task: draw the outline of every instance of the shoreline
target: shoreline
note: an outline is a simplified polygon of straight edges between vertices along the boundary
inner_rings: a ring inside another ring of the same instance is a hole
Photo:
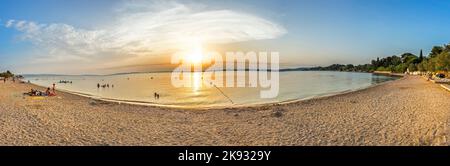
[[[200,108],[196,106],[188,106],[174,105],[160,104],[152,102],[139,101],[131,100],[124,100],[107,98],[97,97],[93,95],[88,94],[79,92],[76,92],[60,89],[55,90],[57,91],[83,97],[90,99],[119,104],[125,104],[141,106],[156,107],[161,107],[177,109],[205,110],[210,109],[214,109],[237,108],[260,107],[268,106],[281,105],[310,100],[336,96],[343,95],[367,89],[378,86],[383,84],[402,79],[406,76],[400,75],[395,76],[390,74],[391,77],[401,77],[401,78],[378,83],[365,87],[354,89],[337,92],[329,93],[298,99],[292,99],[281,101],[268,102],[264,103],[260,103],[242,104],[238,105],[216,106],[203,106]],[[48,87],[46,87],[32,83],[24,83],[26,84],[30,84],[37,87],[44,88],[44,89]]]
[[[450,93],[439,86],[416,76],[407,76],[400,79],[379,84],[369,88],[337,95],[281,104],[252,106],[233,108],[191,109],[133,105],[99,101],[76,95],[62,92],[57,97],[37,98],[22,96],[22,92],[36,86],[29,84],[0,83],[0,106],[0,145],[137,145],[170,145],[174,146],[187,145],[255,146],[318,145],[322,146],[335,145],[417,145],[449,145],[450,107]]]
[[[345,95],[361,91],[383,85],[383,84],[387,84],[391,82],[398,81],[405,78],[405,76],[395,76],[398,77],[402,77],[400,78],[395,80],[391,80],[380,83],[374,84],[367,87],[360,88],[352,90],[350,90],[334,93],[329,94],[325,95],[317,96],[309,98],[301,99],[295,99],[282,102],[277,103],[280,104],[288,104],[305,101],[310,100],[325,98],[338,96],[343,95]]]

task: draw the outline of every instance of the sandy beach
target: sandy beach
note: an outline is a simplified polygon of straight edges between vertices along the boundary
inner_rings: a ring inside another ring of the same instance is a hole
[[[31,97],[21,95],[32,88],[43,89],[33,85],[8,82],[0,84],[0,145],[449,145],[450,93],[439,86],[419,77],[408,76],[401,79],[350,93],[278,105],[202,110],[130,105],[99,101],[67,93],[59,92],[57,97]]]

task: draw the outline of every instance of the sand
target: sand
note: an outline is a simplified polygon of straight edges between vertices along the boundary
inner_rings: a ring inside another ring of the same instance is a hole
[[[449,145],[450,93],[439,86],[419,77],[408,76],[401,79],[362,90],[334,96],[295,102],[287,104],[203,110],[130,105],[99,101],[67,93],[59,92],[57,97],[48,97],[42,98],[24,97],[22,93],[38,86],[9,82],[0,84],[0,145]]]

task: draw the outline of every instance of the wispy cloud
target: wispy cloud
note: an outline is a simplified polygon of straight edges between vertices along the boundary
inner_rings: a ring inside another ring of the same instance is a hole
[[[106,28],[90,29],[85,29],[62,23],[54,23],[44,24],[33,21],[19,20],[7,20],[4,26],[8,28],[14,28],[23,33],[19,39],[31,42],[40,49],[46,50],[46,54],[35,62],[39,63],[56,61],[68,63],[79,62],[88,62],[92,63],[117,58],[131,59],[146,56],[165,54],[189,47],[193,40],[205,43],[219,44],[276,38],[288,32],[282,26],[258,16],[226,9],[220,10],[208,10],[207,6],[200,4],[184,4],[177,2],[153,1],[146,4],[139,2],[129,2],[116,9],[118,17],[113,20]]]

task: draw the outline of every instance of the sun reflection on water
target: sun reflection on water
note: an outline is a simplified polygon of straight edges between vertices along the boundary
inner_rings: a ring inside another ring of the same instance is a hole
[[[202,87],[202,73],[200,72],[194,72],[190,75],[192,75],[192,88],[193,92],[198,93],[199,93],[199,91]]]

